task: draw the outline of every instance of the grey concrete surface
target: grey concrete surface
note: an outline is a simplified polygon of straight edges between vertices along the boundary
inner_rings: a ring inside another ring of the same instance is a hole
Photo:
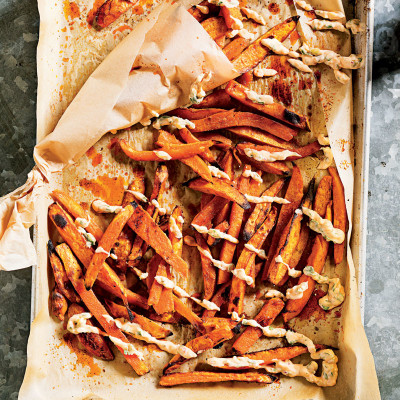
[[[400,160],[399,156],[400,122],[400,1],[376,0],[375,21],[374,69],[369,185],[368,228],[368,249],[367,253],[365,322],[366,330],[375,359],[383,400],[400,400],[400,314],[396,305],[400,302],[400,222],[398,201],[400,194]],[[0,127],[0,196],[9,192],[25,182],[26,175],[33,166],[32,152],[35,141],[36,62],[35,55],[38,33],[39,19],[36,2],[32,0],[0,0]],[[26,362],[26,345],[29,331],[31,280],[31,269],[10,273],[0,272],[0,400],[17,400],[18,390],[22,381]]]

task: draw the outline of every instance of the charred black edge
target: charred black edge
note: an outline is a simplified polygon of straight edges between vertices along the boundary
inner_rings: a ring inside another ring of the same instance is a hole
[[[130,203],[135,210],[138,206],[139,208],[139,204],[135,201],[134,200]]]
[[[232,327],[232,332],[235,334],[239,334],[242,327],[242,323],[240,321],[233,329]]]
[[[59,214],[55,214],[52,219],[56,226],[62,229],[66,227],[67,223],[67,221],[64,217],[63,215]]]
[[[297,22],[298,22],[298,21],[300,18],[300,16],[296,15],[298,16],[293,16],[284,21],[284,23],[288,23],[292,21]]]
[[[227,286],[221,294],[221,297],[226,301],[230,300],[229,299],[230,290],[230,286]]]
[[[291,111],[285,108],[284,113],[284,119],[291,124],[295,125],[299,128],[301,128],[301,116],[300,116],[294,112]]]
[[[198,177],[193,177],[195,178],[190,179],[185,182],[184,182],[180,184],[184,187],[189,187],[190,183],[199,179],[202,179]]]
[[[313,177],[309,184],[306,195],[304,197],[302,201],[302,206],[307,198],[308,199],[312,202],[314,198],[315,184],[315,177]]]
[[[50,240],[48,240],[47,245],[48,253],[50,257],[52,254],[56,254],[56,250],[52,241]]]
[[[212,348],[214,349],[218,349],[222,348],[222,347],[224,343],[223,341],[222,341],[218,343]]]

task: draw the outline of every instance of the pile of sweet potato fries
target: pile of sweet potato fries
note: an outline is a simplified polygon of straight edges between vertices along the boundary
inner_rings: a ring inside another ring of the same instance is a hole
[[[153,343],[167,342],[171,332],[167,324],[191,324],[196,335],[183,346],[197,355],[223,343],[231,343],[226,355],[244,356],[259,363],[258,367],[272,365],[278,360],[289,360],[308,352],[308,346],[289,344],[283,347],[249,353],[252,347],[263,335],[262,327],[270,327],[280,315],[284,324],[300,314],[312,295],[316,284],[313,278],[302,273],[305,266],[312,266],[317,275],[322,273],[329,250],[329,243],[323,235],[310,229],[308,216],[298,210],[311,209],[345,233],[347,220],[343,187],[335,167],[330,167],[317,186],[314,178],[305,191],[300,169],[292,161],[312,155],[322,149],[316,140],[302,147],[295,141],[299,131],[310,129],[308,119],[278,103],[264,104],[250,100],[246,94],[247,86],[254,78],[252,70],[271,53],[261,42],[262,38],[275,38],[283,42],[296,27],[296,18],[289,18],[253,42],[240,36],[225,43],[235,20],[246,19],[238,7],[220,7],[207,2],[208,15],[193,7],[190,11],[219,45],[242,75],[190,107],[173,110],[167,115],[184,122],[185,127],[160,129],[154,150],[138,151],[123,139],[117,144],[135,164],[132,179],[121,204],[112,205],[116,214],[105,230],[95,223],[89,212],[66,193],[55,189],[52,194],[54,202],[49,208],[49,218],[60,235],[48,243],[48,251],[55,282],[51,297],[52,312],[62,321],[89,312],[86,324],[94,328],[75,335],[88,354],[107,360],[113,360],[110,338],[139,376],[150,371],[140,354],[125,350],[130,343],[120,321],[135,323],[152,337]],[[234,371],[209,370],[205,371],[179,372],[179,367],[188,360],[178,350],[164,368],[159,385],[172,386],[187,383],[238,381],[269,383],[276,381],[277,375],[267,371],[248,372],[252,367],[220,366]],[[184,221],[182,209],[177,205],[169,216],[163,206],[168,184],[168,160],[179,160],[198,176],[182,184],[189,190],[201,192],[201,200],[193,221]],[[175,285],[174,273],[186,280],[191,272],[190,260],[182,259],[183,245],[197,248],[203,275],[203,292],[193,296]],[[242,324],[246,291],[266,282],[278,294],[267,299],[251,324]],[[138,162],[158,162],[152,192],[146,193],[144,168]],[[333,244],[335,265],[341,263],[344,257],[345,242]],[[302,295],[285,301],[284,290],[302,284]],[[287,157],[271,161],[258,160],[253,154],[275,155],[286,151]],[[97,25],[105,26],[111,22],[99,10]],[[108,0],[103,7],[111,7],[117,0]],[[138,332],[130,334],[133,338],[143,340]]]

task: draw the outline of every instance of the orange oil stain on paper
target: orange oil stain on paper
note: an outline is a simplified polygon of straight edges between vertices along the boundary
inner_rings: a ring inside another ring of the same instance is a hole
[[[291,45],[294,45],[300,37],[297,31],[298,30],[294,30],[290,35],[290,37],[289,35]]]
[[[100,367],[95,363],[93,357],[91,356],[83,350],[79,349],[75,343],[75,338],[67,334],[63,336],[63,341],[69,348],[71,353],[74,353],[77,357],[76,363],[71,365],[72,367],[72,371],[76,370],[76,364],[80,365],[84,367],[87,366],[90,368],[86,376],[91,377],[100,375],[102,371]]]
[[[93,195],[100,198],[107,203],[111,205],[119,205],[122,203],[124,192],[125,179],[121,176],[115,177],[110,177],[106,175],[102,175],[93,180],[85,179],[80,180],[79,184],[86,190],[91,191]]]
[[[80,17],[80,11],[78,5],[74,2],[70,2],[69,0],[65,0],[64,3],[64,13],[66,20],[72,20]]]
[[[318,289],[313,292],[310,299],[305,307],[298,317],[301,320],[309,320],[313,316],[316,323],[320,320],[325,320],[327,312],[320,307],[318,303],[319,299],[326,295],[326,292]]]
[[[276,3],[271,3],[268,5],[268,9],[270,13],[275,15],[279,13],[280,9],[278,4]]]
[[[91,159],[92,165],[94,167],[95,167],[101,163],[103,158],[102,154],[98,153],[97,152],[93,146],[86,152],[87,157],[90,159]]]

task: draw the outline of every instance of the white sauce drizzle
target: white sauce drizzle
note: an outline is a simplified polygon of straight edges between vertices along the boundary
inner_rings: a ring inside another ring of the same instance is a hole
[[[103,201],[99,199],[92,201],[92,207],[95,212],[100,213],[118,213],[122,210],[123,206],[112,206]]]
[[[90,219],[80,218],[79,217],[75,219],[75,223],[79,226],[85,229],[88,227],[90,223]]]
[[[218,168],[214,166],[209,165],[208,167],[211,173],[214,177],[221,178],[225,179],[230,180],[230,178],[228,174]]]
[[[187,126],[192,129],[195,128],[195,124],[189,120],[173,116],[162,116],[156,120],[153,124],[154,129],[159,129],[163,126],[169,125],[178,129],[182,129],[186,127]]]
[[[239,30],[233,30],[229,32],[228,32],[226,36],[229,38],[232,38],[238,35],[243,38],[248,40],[253,41],[255,36],[256,35],[250,32],[246,29],[241,29]]]
[[[140,280],[143,280],[147,278],[149,274],[147,272],[143,272],[136,267],[134,267],[135,272]]]
[[[285,295],[281,292],[277,290],[273,289],[269,289],[265,294],[265,297],[268,298],[272,298],[276,297],[277,298],[282,298],[285,302],[286,298]]]
[[[286,199],[278,197],[270,196],[260,196],[262,197],[253,196],[246,194],[245,195],[244,195],[246,198],[250,203],[257,203],[255,204],[262,203],[266,203],[266,202],[270,203],[274,202],[278,204],[289,204],[290,202]]]
[[[315,10],[315,14],[320,17],[329,20],[339,20],[345,18],[345,14],[339,11],[329,11],[319,10]]]
[[[262,95],[252,90],[246,90],[244,91],[247,98],[251,101],[257,104],[265,105],[266,104],[273,104],[274,102],[273,97],[269,95]]]
[[[209,259],[213,264],[216,267],[222,270],[226,271],[231,272],[235,266],[233,263],[226,263],[220,260],[217,260],[213,258],[209,251],[203,249],[199,246],[197,246],[199,252]]]
[[[319,134],[317,138],[318,142],[321,146],[326,146],[330,144],[329,137],[322,134]]]
[[[333,158],[333,153],[330,147],[322,147],[321,151],[322,150],[324,154],[324,158],[320,163],[317,168],[320,169],[326,169],[331,166],[333,165],[334,157]]]
[[[80,227],[78,227],[77,230],[82,234],[86,241],[86,246],[89,247],[90,247],[96,244],[96,240],[94,236],[90,233],[85,230],[84,228]]]
[[[259,65],[253,70],[253,74],[257,77],[261,78],[264,77],[271,77],[277,74],[279,72],[273,69],[263,68]]]
[[[143,193],[136,191],[126,189],[125,191],[131,194],[137,199],[143,202],[148,202],[148,200],[146,196]]]
[[[302,209],[304,214],[310,218],[309,227],[316,232],[321,234],[327,241],[331,241],[338,244],[342,244],[345,238],[345,233],[341,230],[337,228],[334,228],[332,222],[326,219],[324,219],[316,212],[303,206]]]
[[[258,256],[259,257],[263,259],[267,259],[267,256],[265,250],[259,249],[258,249],[254,246],[252,244],[246,243],[244,247],[249,250],[257,254]]]
[[[283,260],[281,255],[280,254],[275,258],[275,262],[277,263],[281,263],[286,266],[288,271],[288,275],[291,277],[297,278],[298,277],[302,274],[302,272],[290,267],[289,264],[285,263]]]
[[[346,28],[350,29],[353,35],[356,34],[363,32],[366,30],[366,25],[358,19],[352,19],[346,22]]]
[[[335,21],[316,19],[313,20],[306,23],[310,25],[313,30],[336,30],[342,32],[348,32],[348,31],[342,23]]]
[[[287,331],[285,329],[281,328],[275,328],[271,326],[266,326],[264,327],[257,322],[256,320],[252,319],[250,319],[240,318],[236,312],[232,312],[231,317],[231,319],[237,322],[241,322],[243,324],[241,325],[256,327],[254,328],[259,328],[262,332],[264,336],[269,337],[283,337],[285,336]]]
[[[248,157],[253,158],[257,161],[270,162],[286,160],[289,157],[295,156],[296,157],[301,157],[299,154],[288,150],[285,150],[277,152],[271,152],[264,150],[258,150],[251,148],[246,148],[245,147],[244,152]]]
[[[302,284],[296,285],[290,289],[289,288],[286,292],[286,298],[289,299],[299,299],[303,297],[303,292],[307,290],[308,288],[308,282],[303,282]]]
[[[287,61],[294,67],[300,71],[307,73],[312,73],[312,71],[306,64],[299,60],[295,59],[288,59]]]
[[[202,86],[205,82],[209,82],[210,81],[212,76],[212,72],[210,70],[207,74],[205,73],[201,73],[192,84],[190,88],[189,97],[190,102],[193,104],[200,104],[203,100],[206,95],[206,93],[203,88]],[[187,121],[189,120],[184,120]]]
[[[208,3],[211,4],[219,6],[224,6],[228,8],[240,7],[239,6],[239,1],[237,0],[208,0]]]
[[[274,38],[267,38],[261,40],[261,44],[271,50],[276,54],[281,55],[288,55],[289,51],[280,41]]]
[[[248,170],[243,171],[242,176],[245,177],[250,177],[256,181],[260,183],[263,183],[263,180],[260,174],[254,171],[249,170],[251,169],[246,169]]]
[[[106,251],[103,247],[99,246],[95,251],[95,253],[99,254],[100,253],[107,254],[105,255],[110,256],[110,253]]]
[[[245,356],[235,356],[231,358],[225,358],[211,357],[206,360],[208,364],[214,367],[227,367],[238,368],[249,367],[257,369],[258,368],[263,368],[262,365],[265,362],[262,360],[254,360],[249,358]]]
[[[171,155],[164,151],[158,150],[154,150],[153,153],[158,157],[163,160],[168,161],[172,159]]]
[[[297,5],[303,9],[307,11],[312,11],[313,9],[313,7],[305,1],[303,0],[295,0],[296,5]]]
[[[253,20],[258,23],[262,25],[266,25],[266,21],[265,21],[264,17],[255,11],[245,7],[242,7],[241,10],[248,18]]]
[[[208,14],[209,14],[209,8],[206,6],[199,5],[195,5],[195,9],[196,7],[201,13],[205,15]]]
[[[240,268],[232,271],[232,274],[238,278],[239,279],[245,281],[247,285],[251,285],[254,283],[254,279],[250,276],[246,274],[244,269]]]
[[[220,311],[220,308],[214,303],[210,301],[206,300],[201,300],[191,296],[183,289],[178,286],[171,280],[166,277],[162,276],[155,276],[155,278],[154,278],[158,283],[166,288],[171,289],[180,297],[189,298],[201,306],[208,310],[213,310]]]
[[[236,18],[231,15],[230,18],[231,18],[233,22],[232,27],[235,30],[239,30],[243,29],[243,24],[241,20],[237,18]]]
[[[310,277],[317,282],[321,284],[327,284],[329,285],[327,294],[319,300],[320,307],[327,311],[332,309],[342,304],[345,298],[345,293],[344,288],[341,283],[339,278],[330,278],[321,275],[316,272],[312,266],[306,266],[303,270],[304,274]]]
[[[156,208],[157,208],[160,215],[165,215],[167,211],[166,212],[166,208],[161,207],[159,203],[156,199],[153,199],[151,202],[152,205]]]
[[[192,224],[192,225],[196,230],[197,231],[202,234],[207,234],[214,238],[219,239],[223,239],[235,244],[239,243],[238,239],[228,234],[213,228],[209,229],[205,226],[201,226],[196,224]]]
[[[177,223],[174,217],[171,214],[169,221],[169,227],[171,231],[177,239],[181,239],[183,236],[181,231],[177,224]]]

